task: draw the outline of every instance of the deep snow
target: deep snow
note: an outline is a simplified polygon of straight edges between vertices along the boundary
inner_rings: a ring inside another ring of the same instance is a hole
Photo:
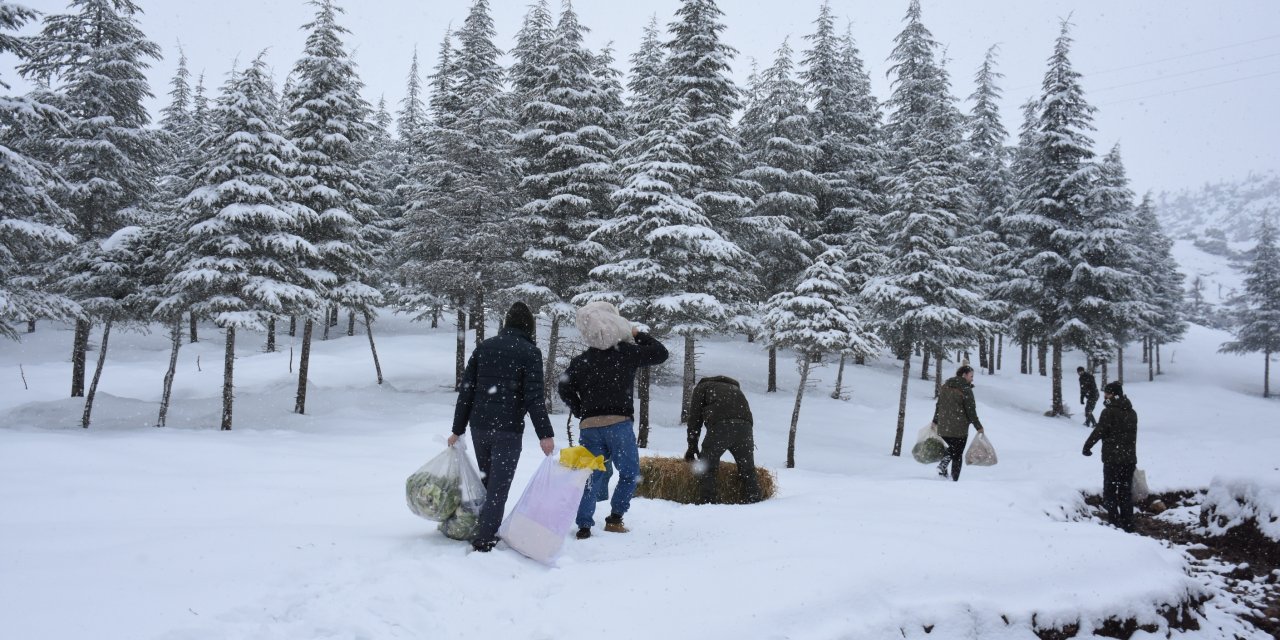
[[[1120,532],[1089,519],[1080,492],[1099,490],[1100,461],[1080,455],[1085,436],[1071,374],[1063,385],[1075,417],[1048,419],[1049,379],[1017,374],[1017,350],[1006,350],[1002,372],[977,377],[978,410],[1001,462],[992,468],[965,467],[959,483],[944,481],[908,455],[915,432],[931,416],[933,383],[919,380],[919,360],[914,361],[903,457],[891,457],[901,364],[887,358],[845,370],[848,401],[830,399],[835,363],[817,369],[800,415],[795,469],[783,469],[797,373],[780,355],[780,393],[764,393],[767,358],[760,345],[723,337],[702,342],[699,375],[726,374],[740,378],[756,413],[757,462],[778,473],[778,496],[752,506],[692,506],[637,498],[626,520],[633,532],[568,541],[558,568],[546,568],[501,545],[491,554],[477,554],[410,513],[404,501],[404,479],[443,447],[452,416],[453,326],[430,328],[387,314],[375,326],[386,384],[378,387],[364,335],[315,342],[307,416],[294,415],[288,336],[280,353],[260,353],[261,336],[238,335],[235,430],[218,432],[223,336],[205,325],[200,344],[183,345],[168,428],[153,429],[169,346],[164,332],[114,334],[90,429],[78,428],[82,399],[68,399],[70,329],[45,323],[0,353],[0,637],[17,639],[468,638],[1035,638],[1030,627],[1081,622],[1083,638],[1100,619],[1116,615],[1164,625],[1155,609],[1203,589],[1185,572],[1189,557],[1154,540]],[[1184,343],[1164,347],[1164,375],[1149,383],[1136,344],[1129,349],[1125,384],[1140,417],[1139,460],[1153,491],[1207,487],[1218,474],[1274,486],[1280,475],[1280,403],[1261,399],[1261,357],[1216,354],[1228,334],[1193,326]],[[680,347],[673,342],[669,378],[655,389],[654,427],[646,454],[681,455],[685,433],[678,421]],[[1174,637],[1248,637],[1245,627],[1210,604],[1203,631]],[[529,428],[510,508],[541,455]],[[557,444],[563,446],[564,409],[557,404]],[[1074,371],[1079,354],[1069,354],[1064,369]]]

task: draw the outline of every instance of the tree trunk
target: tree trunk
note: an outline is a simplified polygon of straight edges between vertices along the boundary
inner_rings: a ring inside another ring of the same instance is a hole
[[[171,397],[172,386],[176,373],[176,368],[182,335],[181,318],[173,322],[171,329],[171,351],[168,368],[165,374],[160,408],[156,427],[166,427],[167,413]]]
[[[36,319],[28,319],[27,333],[34,333],[36,330]]]
[[[996,338],[993,336],[988,339],[988,375],[995,375],[996,369]]]
[[[355,327],[356,323],[356,314],[354,310],[349,312],[349,321],[348,323],[347,334],[349,337],[354,336]]]
[[[233,394],[233,371],[235,355],[235,326],[227,326],[226,331],[226,343],[224,359],[224,380],[222,394],[222,416],[220,430],[232,430]]]
[[[1062,386],[1063,376],[1062,360],[1063,352],[1061,341],[1054,339],[1052,347],[1052,416],[1062,416],[1067,415],[1064,407]]]
[[[843,376],[846,360],[846,354],[842,353],[839,363],[837,377],[834,390],[831,396],[834,399],[841,399],[842,393],[842,386]]]
[[[198,323],[196,314],[193,312],[189,314],[189,342],[194,344],[198,342],[198,332],[197,327]]]
[[[336,303],[329,306],[328,326],[335,327],[338,325],[339,319],[339,307]]]
[[[1044,376],[1049,375],[1046,368],[1048,357],[1048,349],[1049,345],[1047,341],[1043,341],[1038,344],[1037,352],[1038,360],[1039,375]]]
[[[1154,381],[1155,375],[1155,364],[1154,349],[1150,346],[1152,342],[1149,338],[1146,343],[1146,349],[1147,355],[1146,362],[1148,366],[1149,381]]]
[[[776,346],[770,345],[768,352],[768,361],[767,392],[777,392],[777,351]]]
[[[549,414],[553,412],[555,398],[557,390],[556,362],[559,338],[560,317],[553,313],[549,333],[547,356],[544,369],[544,397],[546,409]]]
[[[1265,358],[1264,363],[1264,390],[1263,395],[1264,399],[1270,397],[1269,386],[1270,362],[1271,351],[1267,349],[1264,353]]]
[[[467,315],[460,305],[457,310],[456,333],[455,374],[455,391],[461,391],[461,385],[466,363],[466,347]]]
[[[854,363],[857,365],[862,366],[866,364],[866,357],[860,353],[859,355],[855,356]]]
[[[304,323],[302,343],[299,360],[299,370],[298,387],[296,395],[295,413],[305,414],[305,409],[311,340],[313,332],[313,320],[308,317]]]
[[[1156,375],[1162,375],[1161,364],[1161,343],[1157,341],[1155,347],[1156,365]]]
[[[326,316],[323,323],[322,340],[327,341],[329,338],[330,327],[334,324],[333,319],[333,307],[326,308]],[[306,348],[304,345],[304,351]]]
[[[364,313],[364,318],[372,355],[377,377],[377,382],[380,386],[384,381],[377,352],[376,347],[372,333],[372,320],[370,312],[366,310]]]
[[[104,365],[107,352],[109,335],[112,325],[112,320],[107,320],[104,325],[100,352],[98,357],[95,371],[88,392],[82,417],[82,428],[88,428],[90,423],[92,407]]]
[[[906,404],[907,400],[910,366],[910,349],[909,347],[904,351],[902,377],[900,391],[899,406],[894,444],[891,455],[896,456],[900,456],[904,433]]]
[[[639,433],[643,434],[646,447],[650,424],[651,371],[650,367],[642,367],[639,371],[639,375],[637,385],[637,394],[639,398]]]
[[[1021,354],[1020,359],[1020,373],[1025,374],[1029,374],[1029,362],[1030,358],[1029,353],[1029,346],[1025,343],[1020,343]]]
[[[786,468],[795,468],[795,443],[799,416],[812,358],[809,354],[804,354],[801,359],[800,381],[797,388],[796,399],[792,415],[789,433]]]
[[[438,328],[438,323],[440,315],[440,309],[437,305],[437,307],[433,307],[431,315],[431,328],[433,329]]]
[[[928,372],[930,363],[930,353],[925,349],[922,354],[922,361],[921,380],[929,380]]]
[[[75,331],[73,339],[71,397],[84,397],[87,349],[91,324],[88,320],[78,319],[75,325]]]
[[[683,377],[682,402],[681,407],[680,424],[686,424],[691,397],[696,375],[696,350],[695,339],[692,334],[687,334],[685,338]]]
[[[268,321],[268,331],[265,352],[272,353],[276,351],[276,319],[272,316]]]
[[[940,395],[943,378],[943,352],[940,351],[935,358],[934,397],[935,401]]]
[[[978,340],[979,352],[979,369],[984,369],[988,368],[988,361],[987,338],[984,336],[979,336]]]
[[[747,332],[746,334],[746,338],[748,343],[751,344],[755,342],[755,334],[752,332]]]
[[[472,318],[476,334],[475,342],[478,346],[485,339],[486,331],[486,319],[484,301],[484,290],[477,291],[477,299]]]
[[[1002,370],[1003,348],[1003,334],[997,335],[997,346],[996,367],[998,370]]]
[[[290,319],[288,333],[291,337],[296,337],[296,330],[297,320],[296,316],[291,316]]]
[[[1124,346],[1122,342],[1117,348],[1117,381],[1123,385],[1124,381]]]
[[[1101,364],[1101,385],[1105,387],[1108,382],[1109,372],[1109,367],[1107,362],[1103,361]]]

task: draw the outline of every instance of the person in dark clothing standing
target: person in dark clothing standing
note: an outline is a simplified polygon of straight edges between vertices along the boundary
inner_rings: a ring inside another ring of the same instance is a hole
[[[543,386],[543,357],[535,342],[536,323],[530,308],[522,302],[515,302],[506,314],[503,328],[498,335],[481,342],[472,353],[464,373],[457,401],[449,446],[453,446],[470,423],[474,450],[486,492],[472,545],[476,551],[489,552],[497,542],[497,534],[520,454],[526,413],[531,417],[543,454],[550,455],[554,449],[553,430],[545,405]]]
[[[1091,449],[1100,439],[1103,443],[1102,455],[1103,469],[1103,503],[1109,522],[1125,531],[1133,532],[1132,484],[1137,462],[1136,453],[1136,436],[1138,419],[1130,401],[1124,394],[1121,382],[1113,381],[1104,386],[1104,408],[1093,431],[1084,444],[1082,453],[1086,456],[1092,456]]]
[[[1097,424],[1093,414],[1099,395],[1097,384],[1095,378],[1091,372],[1086,371],[1084,367],[1078,367],[1077,372],[1079,377],[1080,393],[1080,403],[1085,405],[1085,426],[1092,427]]]
[[[715,503],[715,484],[720,458],[727,451],[732,455],[737,468],[743,495],[748,503],[761,500],[760,490],[754,461],[753,420],[749,404],[737,380],[726,376],[713,376],[701,379],[692,392],[687,419],[688,448],[684,459],[692,462],[696,455],[701,462],[701,469],[695,466],[699,487],[699,504]],[[704,423],[708,432],[699,453],[698,441]]]
[[[618,473],[618,482],[610,501],[611,513],[605,520],[604,529],[609,532],[626,533],[623,517],[628,510],[639,479],[639,459],[635,433],[633,428],[635,375],[638,368],[656,365],[666,361],[669,352],[658,340],[632,327],[630,340],[620,339],[611,346],[602,349],[603,343],[597,343],[573,359],[558,383],[558,393],[573,415],[580,418],[580,444],[596,455],[604,455]],[[576,517],[578,539],[590,538],[598,494],[608,480],[605,472],[594,471],[586,484]],[[607,334],[584,325],[584,311],[590,311],[613,321],[622,320],[611,304],[592,303],[579,312],[579,331],[596,336]]]
[[[976,412],[976,404],[973,388],[974,369],[967,364],[957,368],[956,375],[942,385],[936,405],[933,421],[937,426],[938,435],[948,444],[948,452],[939,463],[938,472],[940,476],[946,478],[948,463],[951,467],[951,476],[954,481],[958,481],[963,461],[963,455],[968,436],[969,424],[973,425],[980,434],[984,431]]]

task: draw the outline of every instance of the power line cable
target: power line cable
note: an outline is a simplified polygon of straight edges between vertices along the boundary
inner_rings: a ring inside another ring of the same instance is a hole
[[[1178,73],[1165,75],[1113,86],[1089,90],[1090,93],[1094,93],[1132,86],[1142,84],[1199,73],[1205,71],[1228,67],[1249,62],[1277,57],[1280,56],[1279,52],[1266,55],[1250,58],[1222,64],[1190,70]]]
[[[1207,84],[1195,86],[1144,96],[1113,101],[1095,106],[1101,107],[1128,102],[1137,101],[1158,97],[1177,94],[1195,90],[1250,80],[1280,74],[1280,70],[1275,70],[1270,72]]]

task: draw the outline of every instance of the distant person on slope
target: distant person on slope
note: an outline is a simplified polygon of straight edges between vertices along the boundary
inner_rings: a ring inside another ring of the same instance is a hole
[[[726,376],[703,377],[692,391],[687,420],[687,438],[688,446],[685,459],[692,462],[697,455],[700,462],[695,468],[699,489],[698,504],[709,504],[715,502],[716,475],[721,456],[727,451],[732,455],[737,468],[742,494],[747,502],[759,502],[761,495],[754,459],[753,420],[749,404],[737,380]],[[699,451],[698,440],[705,422],[707,434]]]
[[[608,302],[593,302],[578,310],[576,324],[589,348],[573,359],[558,383],[558,393],[573,415],[580,418],[580,444],[596,455],[603,455],[616,469],[619,479],[610,502],[612,512],[605,520],[604,531],[626,533],[623,517],[628,510],[639,479],[639,457],[633,424],[634,408],[633,388],[637,369],[663,363],[668,357],[667,349],[648,334],[635,328]],[[586,484],[576,517],[578,539],[590,538],[598,493],[605,491],[606,472],[594,471]]]
[[[1085,442],[1082,453],[1086,456],[1092,456],[1091,449],[1100,439],[1103,443],[1102,455],[1103,469],[1103,504],[1110,523],[1125,531],[1132,532],[1134,524],[1132,493],[1133,478],[1136,467],[1136,436],[1138,418],[1119,381],[1113,381],[1104,386],[1104,408],[1094,430]]]
[[[553,430],[545,405],[543,386],[543,357],[535,342],[536,323],[530,308],[522,302],[516,302],[509,309],[499,334],[480,343],[472,353],[464,373],[456,404],[452,433],[447,442],[452,447],[470,423],[475,456],[487,492],[471,546],[477,551],[489,552],[497,542],[497,534],[522,447],[525,413],[531,417],[543,454],[550,455],[554,449]]]
[[[948,464],[952,465],[950,474],[954,482],[958,480],[961,470],[965,446],[967,442],[969,425],[973,425],[979,433],[985,432],[976,412],[976,404],[973,388],[974,369],[966,364],[958,368],[954,377],[947,380],[941,387],[936,405],[933,421],[937,426],[938,435],[945,441],[949,450],[939,464],[938,471],[940,476],[946,478]]]
[[[1084,367],[1077,367],[1077,372],[1079,377],[1080,393],[1080,403],[1085,405],[1085,426],[1092,427],[1097,424],[1093,414],[1099,395],[1097,384],[1095,378],[1091,372],[1086,371]]]

